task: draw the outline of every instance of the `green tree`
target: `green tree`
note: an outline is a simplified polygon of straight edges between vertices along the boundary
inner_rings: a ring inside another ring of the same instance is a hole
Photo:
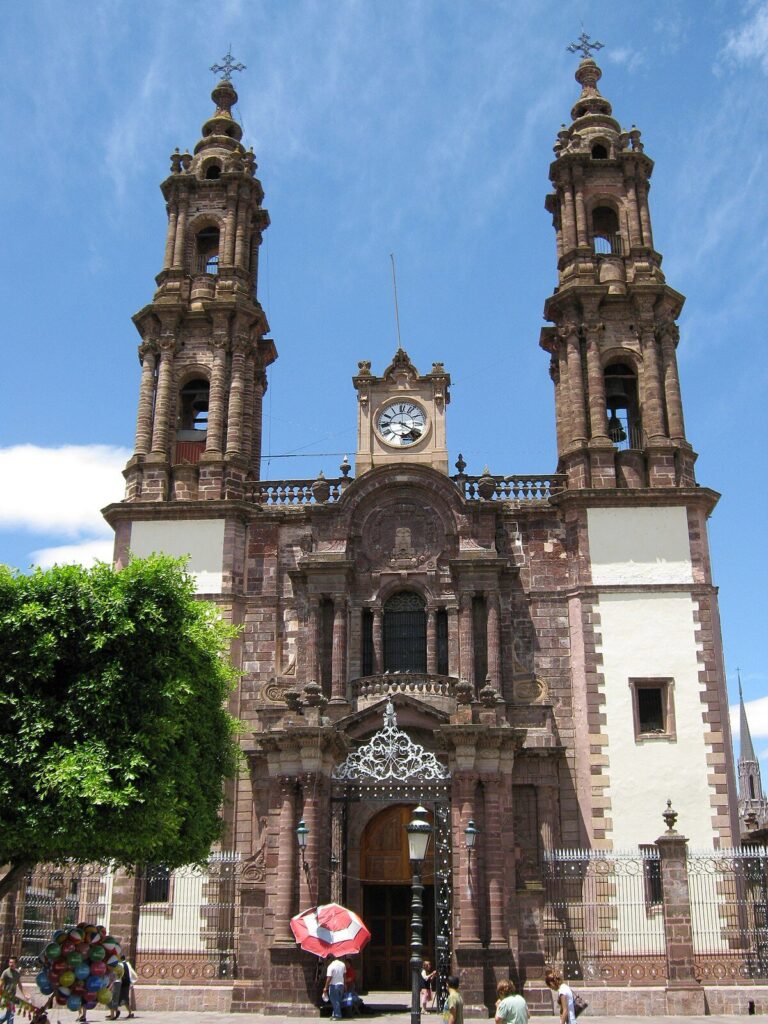
[[[205,859],[213,843],[221,836],[222,783],[237,771],[236,721],[227,713],[226,702],[236,679],[227,654],[235,630],[220,620],[215,606],[194,599],[193,586],[180,561],[160,556],[134,560],[120,573],[102,563],[91,569],[69,565],[23,575],[0,565],[0,863],[9,866],[0,883],[0,898],[36,863],[72,859],[82,862],[112,860],[121,866],[158,862],[171,868]]]

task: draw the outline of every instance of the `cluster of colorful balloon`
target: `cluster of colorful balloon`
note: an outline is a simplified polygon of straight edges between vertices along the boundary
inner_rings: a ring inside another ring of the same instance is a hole
[[[39,990],[46,996],[54,995],[57,1004],[78,1012],[83,1006],[90,1010],[99,1004],[106,1005],[110,1003],[116,974],[115,969],[120,962],[121,948],[119,942],[108,934],[103,926],[81,923],[76,926],[57,930],[50,941],[44,948],[39,958],[43,966],[36,979]]]

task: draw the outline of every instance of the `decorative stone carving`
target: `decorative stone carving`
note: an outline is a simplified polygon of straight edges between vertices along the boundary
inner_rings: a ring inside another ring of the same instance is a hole
[[[548,697],[548,689],[545,682],[534,676],[528,676],[513,681],[513,698],[515,702],[524,704],[540,702]]]
[[[467,680],[461,679],[456,685],[454,689],[454,695],[458,705],[466,705],[471,702],[473,694],[473,687]]]
[[[403,500],[377,509],[366,521],[363,528],[363,548],[373,565],[389,565],[399,568],[415,568],[433,560],[440,555],[445,545],[445,537],[441,522],[434,513],[413,501]]]

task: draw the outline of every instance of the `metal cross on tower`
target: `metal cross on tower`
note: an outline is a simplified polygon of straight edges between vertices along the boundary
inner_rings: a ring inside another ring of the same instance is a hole
[[[215,64],[210,67],[211,71],[216,74],[221,73],[224,81],[231,81],[233,71],[242,71],[246,69],[246,65],[234,62],[231,52],[231,43],[227,53],[222,60],[222,64]]]
[[[591,55],[590,50],[596,51],[603,48],[604,44],[598,41],[592,42],[586,32],[582,30],[581,34],[577,41],[567,46],[567,51],[573,53],[581,51],[582,59],[588,59]]]

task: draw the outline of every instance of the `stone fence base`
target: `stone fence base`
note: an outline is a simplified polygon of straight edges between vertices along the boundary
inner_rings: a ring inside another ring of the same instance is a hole
[[[231,1008],[233,982],[216,983],[212,981],[202,985],[152,984],[140,982],[131,987],[135,998],[137,1011],[192,1011],[229,1013]]]

